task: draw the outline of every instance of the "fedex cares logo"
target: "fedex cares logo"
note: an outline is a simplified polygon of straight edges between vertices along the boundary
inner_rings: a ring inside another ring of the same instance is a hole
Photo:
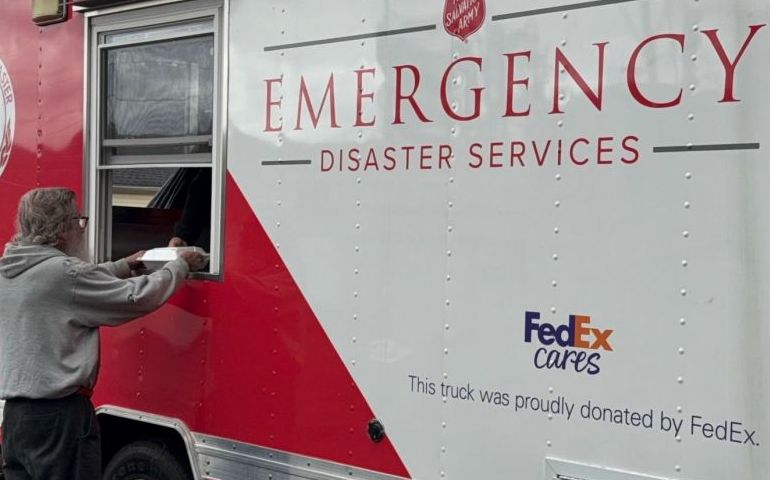
[[[570,315],[567,324],[555,325],[540,320],[541,316],[539,312],[525,311],[525,331],[524,340],[527,344],[536,342],[543,346],[536,350],[533,360],[535,366],[540,369],[573,369],[577,372],[585,372],[591,376],[600,373],[599,362],[601,358],[601,353],[613,351],[610,339],[615,330],[596,328],[591,325],[591,316]]]

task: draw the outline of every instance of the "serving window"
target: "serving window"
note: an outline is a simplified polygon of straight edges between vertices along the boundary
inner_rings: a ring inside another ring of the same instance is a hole
[[[220,27],[221,9],[214,1],[185,2],[184,11],[173,5],[129,11],[95,17],[90,20],[91,36],[90,80],[88,88],[89,108],[89,150],[91,215],[95,221],[91,234],[97,261],[118,259],[137,251],[166,246],[198,246],[211,253],[208,274],[219,275],[221,264],[221,209],[223,158],[221,144],[221,117],[222,80]]]

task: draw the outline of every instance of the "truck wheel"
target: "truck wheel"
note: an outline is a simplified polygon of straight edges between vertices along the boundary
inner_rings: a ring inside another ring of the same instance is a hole
[[[190,480],[185,470],[171,453],[159,444],[147,441],[139,441],[127,445],[117,452],[109,462],[104,472],[102,480]]]

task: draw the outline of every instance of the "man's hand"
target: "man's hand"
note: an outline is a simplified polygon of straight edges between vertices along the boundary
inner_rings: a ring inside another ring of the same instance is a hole
[[[189,265],[190,271],[196,271],[202,269],[206,265],[207,261],[205,257],[201,254],[197,252],[191,251],[183,251],[179,253],[179,258],[183,259]]]
[[[183,239],[177,236],[171,238],[168,244],[168,247],[183,247],[188,246],[187,242]]]
[[[131,271],[131,277],[140,275],[140,271],[144,269],[144,265],[141,261],[137,260],[144,255],[145,251],[139,251],[125,258]]]

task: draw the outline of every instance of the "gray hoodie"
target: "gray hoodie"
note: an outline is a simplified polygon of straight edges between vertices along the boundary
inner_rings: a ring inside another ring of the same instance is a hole
[[[36,399],[65,397],[81,388],[92,389],[96,383],[99,361],[99,326],[116,326],[156,310],[180,287],[189,270],[186,262],[180,259],[168,263],[160,270],[149,275],[131,278],[128,263],[124,260],[97,265],[81,261],[49,246],[23,246],[8,244],[0,263],[0,399],[19,397]]]

